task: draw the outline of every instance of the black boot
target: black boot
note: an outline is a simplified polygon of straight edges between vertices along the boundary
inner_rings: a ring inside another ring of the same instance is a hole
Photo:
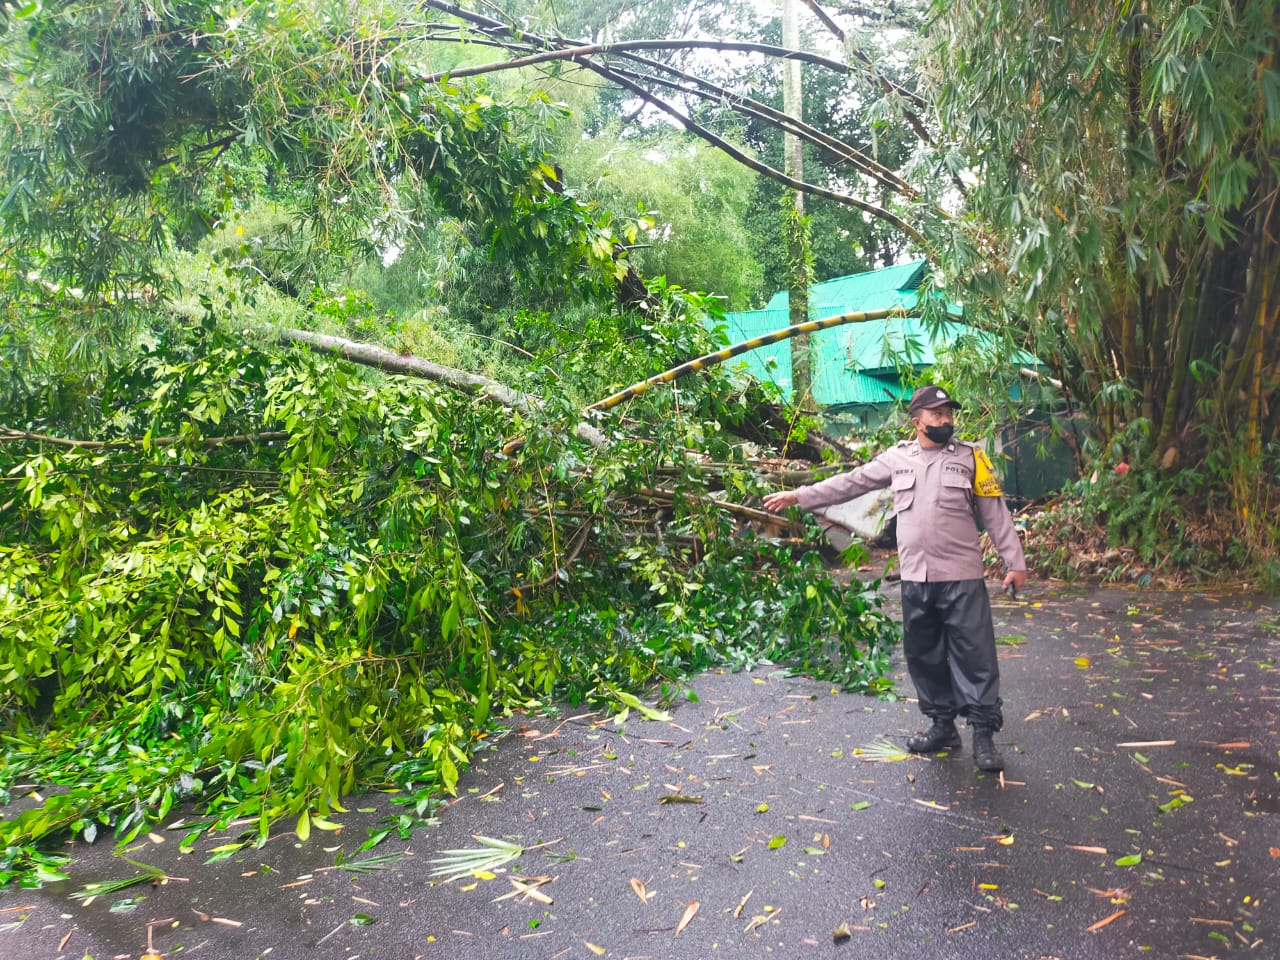
[[[993,740],[994,730],[989,726],[975,726],[973,730],[973,751],[975,763],[980,770],[990,772],[996,772],[1004,769],[1004,761]]]
[[[945,750],[952,750],[959,749],[963,743],[953,720],[947,720],[935,719],[931,727],[923,733],[918,733],[906,739],[909,751],[916,753],[929,753]]]

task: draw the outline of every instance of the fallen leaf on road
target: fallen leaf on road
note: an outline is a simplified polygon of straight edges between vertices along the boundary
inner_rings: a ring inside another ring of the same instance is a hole
[[[749,923],[744,929],[744,933],[752,932],[767,922],[768,918],[767,915],[762,914],[753,916]]]
[[[641,902],[647,905],[648,899],[650,895],[646,889],[645,884],[636,878],[629,879],[631,887]]]
[[[1117,911],[1088,927],[1086,932],[1096,932],[1126,914],[1127,911],[1122,909]]]
[[[601,956],[605,955],[606,951],[605,949],[590,942],[584,940],[584,944],[597,956]]]
[[[832,933],[833,941],[838,942],[851,938],[851,932],[848,923],[841,923]]]
[[[945,805],[935,802],[937,801],[927,801],[916,798],[910,798],[913,802],[929,809],[941,811],[946,811],[950,809],[949,805]]]
[[[866,762],[894,762],[909,759],[911,755],[901,747],[886,738],[882,738],[866,746],[855,748],[853,754]]]
[[[508,893],[495,898],[491,902],[499,902],[510,898],[520,896],[522,901],[530,899],[534,900],[545,905],[550,905],[554,902],[551,897],[540,892],[539,887],[551,882],[553,878],[548,876],[518,878],[514,877],[508,877],[509,881],[516,889]]]
[[[674,936],[678,937],[697,913],[699,909],[700,905],[699,901],[695,900],[689,903],[684,912],[675,930]]]
[[[1102,890],[1094,888],[1085,888],[1091,893],[1099,897],[1112,900],[1114,902],[1122,902],[1129,900],[1129,892],[1124,888],[1114,888],[1107,890]]]

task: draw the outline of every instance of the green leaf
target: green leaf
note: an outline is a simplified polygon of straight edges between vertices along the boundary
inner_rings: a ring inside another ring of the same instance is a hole
[[[351,861],[344,861],[335,865],[337,869],[352,873],[363,874],[373,873],[388,869],[391,865],[401,860],[406,855],[402,853],[378,855]]]
[[[786,845],[788,841],[786,835],[777,835],[768,840],[768,848],[772,850],[778,849]]]
[[[1115,861],[1115,865],[1124,867],[1140,865],[1143,859],[1141,854],[1133,854],[1119,858]]]
[[[95,882],[87,884],[81,889],[70,894],[72,899],[83,900],[88,900],[124,889],[145,882],[154,881],[154,874],[147,874],[116,880]]]
[[[428,862],[438,865],[429,874],[435,877],[445,877],[444,883],[482,871],[492,872],[519,858],[526,849],[521,845],[479,835],[475,837],[483,846],[479,848],[446,850],[438,857]]]
[[[383,841],[393,832],[391,828],[381,830],[372,832],[362,845],[357,849],[357,853],[366,851],[375,847]]]
[[[624,691],[619,691],[612,687],[607,687],[614,697],[628,708],[635,710],[640,713],[648,720],[666,722],[672,719],[670,714],[655,708],[649,707],[632,694]]]
[[[219,845],[210,851],[211,855],[203,863],[207,865],[226,861],[232,857],[247,844],[244,842]]]

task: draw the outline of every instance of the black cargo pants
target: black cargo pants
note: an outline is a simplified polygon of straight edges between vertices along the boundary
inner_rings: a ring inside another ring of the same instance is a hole
[[[986,725],[998,731],[1004,722],[999,693],[999,674],[990,604],[984,580],[927,582],[901,581],[904,647],[909,674],[915,686],[921,711],[932,720],[952,720],[957,716],[966,716],[971,726]]]

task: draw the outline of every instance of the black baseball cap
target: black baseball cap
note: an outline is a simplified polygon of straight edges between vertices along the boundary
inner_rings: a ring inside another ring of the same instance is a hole
[[[922,410],[943,407],[949,407],[955,409],[961,409],[961,404],[955,401],[945,389],[935,385],[926,385],[919,388],[913,393],[908,409],[909,416],[913,416]]]

